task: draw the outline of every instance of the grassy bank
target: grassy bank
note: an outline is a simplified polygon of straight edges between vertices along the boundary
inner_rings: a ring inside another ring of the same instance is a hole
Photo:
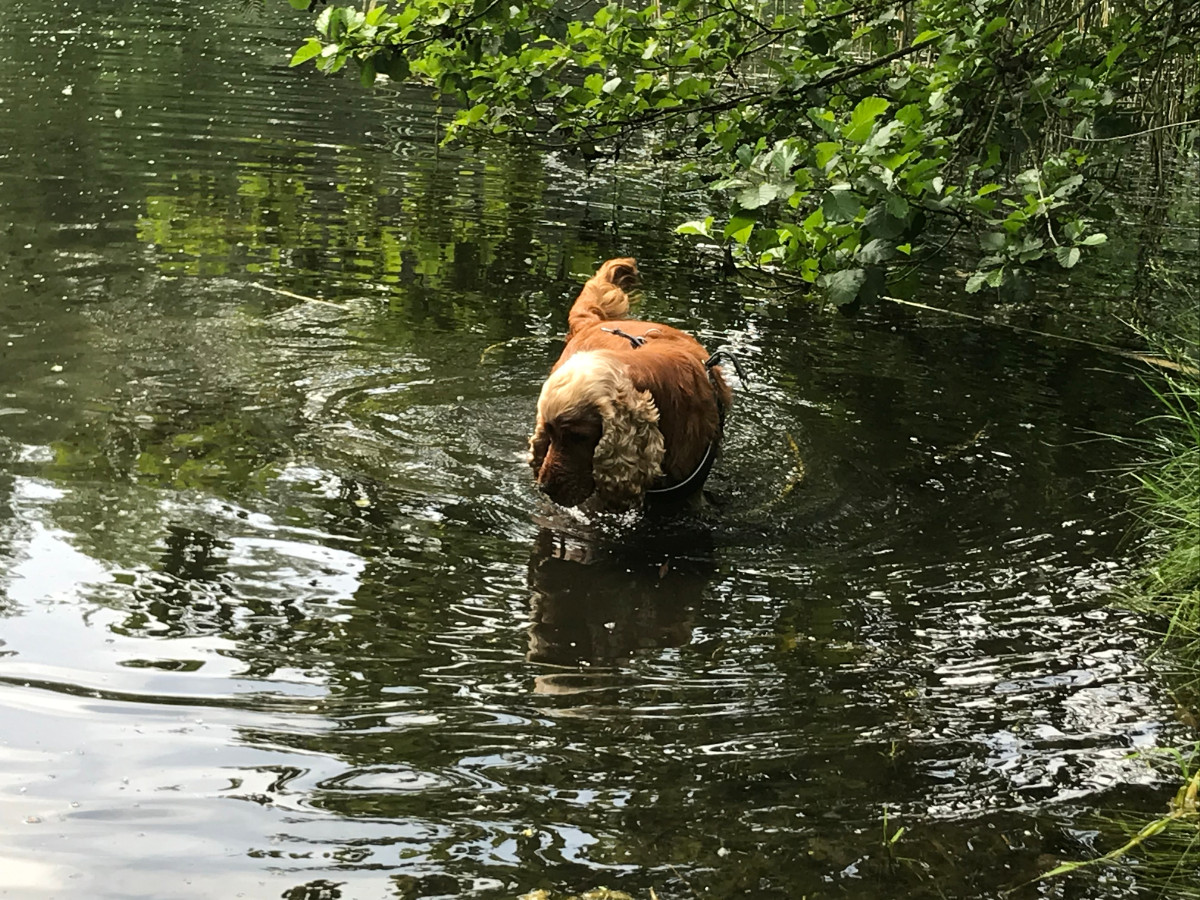
[[[1144,565],[1128,596],[1130,605],[1164,619],[1167,624],[1160,660],[1166,663],[1180,719],[1200,738],[1200,368],[1200,325],[1199,321],[1185,329],[1188,337],[1171,341],[1166,356],[1173,365],[1149,384],[1160,401],[1161,413],[1147,421],[1146,456],[1134,472],[1141,516],[1146,526]],[[1128,819],[1121,830],[1130,836],[1127,842],[1091,864],[1127,857],[1135,861],[1138,882],[1165,898],[1200,899],[1200,746],[1199,742],[1161,752],[1178,774],[1181,784],[1166,813],[1153,821]],[[1062,874],[1089,863],[1063,865],[1053,874]]]
[[[1167,662],[1180,718],[1197,737],[1200,730],[1200,372],[1196,368],[1200,350],[1200,322],[1187,328],[1188,339],[1173,341],[1172,361],[1178,365],[1153,386],[1161,405],[1161,413],[1147,423],[1151,433],[1146,461],[1133,473],[1138,483],[1142,517],[1147,524],[1146,562],[1132,594],[1133,606],[1166,617],[1168,623],[1161,658]],[[1138,860],[1139,880],[1158,891],[1161,897],[1200,898],[1200,807],[1196,804],[1200,780],[1200,747],[1199,743],[1172,753],[1179,764],[1182,785],[1164,817],[1144,824],[1127,847]]]
[[[1200,376],[1195,367],[1196,344],[1193,338],[1191,347],[1173,356],[1179,369],[1165,376],[1155,390],[1163,408],[1160,414],[1147,422],[1153,436],[1147,440],[1148,458],[1134,473],[1140,485],[1142,515],[1148,527],[1148,561],[1133,596],[1134,606],[1169,618],[1166,649],[1200,680]]]
[[[1200,739],[1200,367],[1200,321],[1184,330],[1188,337],[1168,342],[1161,370],[1147,380],[1160,403],[1160,413],[1145,422],[1146,436],[1136,440],[1145,453],[1131,473],[1144,530],[1143,566],[1123,599],[1127,604],[1166,622],[1163,646],[1158,656],[1176,701],[1179,719]],[[1119,814],[1101,824],[1102,832],[1125,836],[1121,843],[1101,857],[1063,863],[1040,876],[1047,879],[1122,861],[1130,864],[1137,883],[1157,897],[1200,900],[1200,742],[1177,748],[1161,748],[1156,756],[1178,777],[1180,785],[1163,815],[1157,818]]]

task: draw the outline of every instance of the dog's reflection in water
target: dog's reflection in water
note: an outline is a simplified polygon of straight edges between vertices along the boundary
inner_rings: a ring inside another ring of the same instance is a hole
[[[703,531],[663,538],[650,537],[613,546],[544,527],[535,541],[529,565],[531,616],[528,658],[531,662],[574,669],[607,670],[623,663],[640,650],[686,645],[691,639],[693,612],[713,574],[711,535]],[[538,678],[538,691],[569,691],[578,679],[555,676]]]

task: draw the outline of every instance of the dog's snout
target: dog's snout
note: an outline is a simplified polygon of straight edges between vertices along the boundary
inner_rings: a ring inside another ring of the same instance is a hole
[[[552,501],[560,505],[569,507],[578,505],[586,500],[594,490],[594,484],[590,476],[590,470],[586,473],[576,472],[560,464],[559,460],[552,455],[535,474],[535,483],[538,490]]]
[[[541,493],[553,501],[562,505],[572,505],[572,496],[575,492],[571,490],[571,486],[560,480],[547,478],[537,480],[537,486]]]

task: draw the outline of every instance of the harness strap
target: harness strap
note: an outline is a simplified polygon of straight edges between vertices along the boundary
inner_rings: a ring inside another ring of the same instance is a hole
[[[660,497],[688,491],[694,481],[703,481],[714,462],[719,440],[715,439],[710,443],[703,458],[698,466],[686,479],[672,486],[663,488],[652,488],[645,490],[646,494]]]
[[[723,433],[727,410],[721,399],[720,387],[712,370],[724,358],[728,358],[734,365],[740,378],[746,379],[739,361],[726,350],[718,350],[703,364],[714,389],[714,398],[717,408],[719,419],[718,431],[709,445],[697,468],[684,480],[669,487],[647,489],[645,494],[660,497],[691,492],[694,482],[703,482],[715,461],[718,446]]]
[[[641,348],[647,341],[647,337],[632,335],[616,327],[611,328],[601,327],[601,331],[607,332],[629,340],[633,349]]]

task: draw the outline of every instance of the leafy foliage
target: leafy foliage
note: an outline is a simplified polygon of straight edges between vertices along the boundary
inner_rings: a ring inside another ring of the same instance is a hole
[[[837,304],[879,294],[887,267],[937,250],[963,228],[976,235],[983,255],[967,284],[969,292],[1001,285],[1017,268],[1045,258],[1072,269],[1088,249],[1107,240],[1087,214],[1103,191],[1091,149],[1098,129],[1160,127],[1167,112],[1182,120],[1195,105],[1200,33],[1200,5],[1170,0],[1149,8],[1097,0],[1036,4],[1012,0],[790,0],[657,0],[572,7],[552,0],[406,0],[395,8],[370,0],[361,9],[327,6],[315,21],[318,34],[296,51],[292,65],[311,61],[328,73],[354,61],[368,86],[381,75],[426,82],[457,107],[445,137],[515,134],[592,156],[617,154],[634,142],[686,167],[727,203],[723,211],[679,227],[722,245],[738,263],[765,267],[823,287]]]

